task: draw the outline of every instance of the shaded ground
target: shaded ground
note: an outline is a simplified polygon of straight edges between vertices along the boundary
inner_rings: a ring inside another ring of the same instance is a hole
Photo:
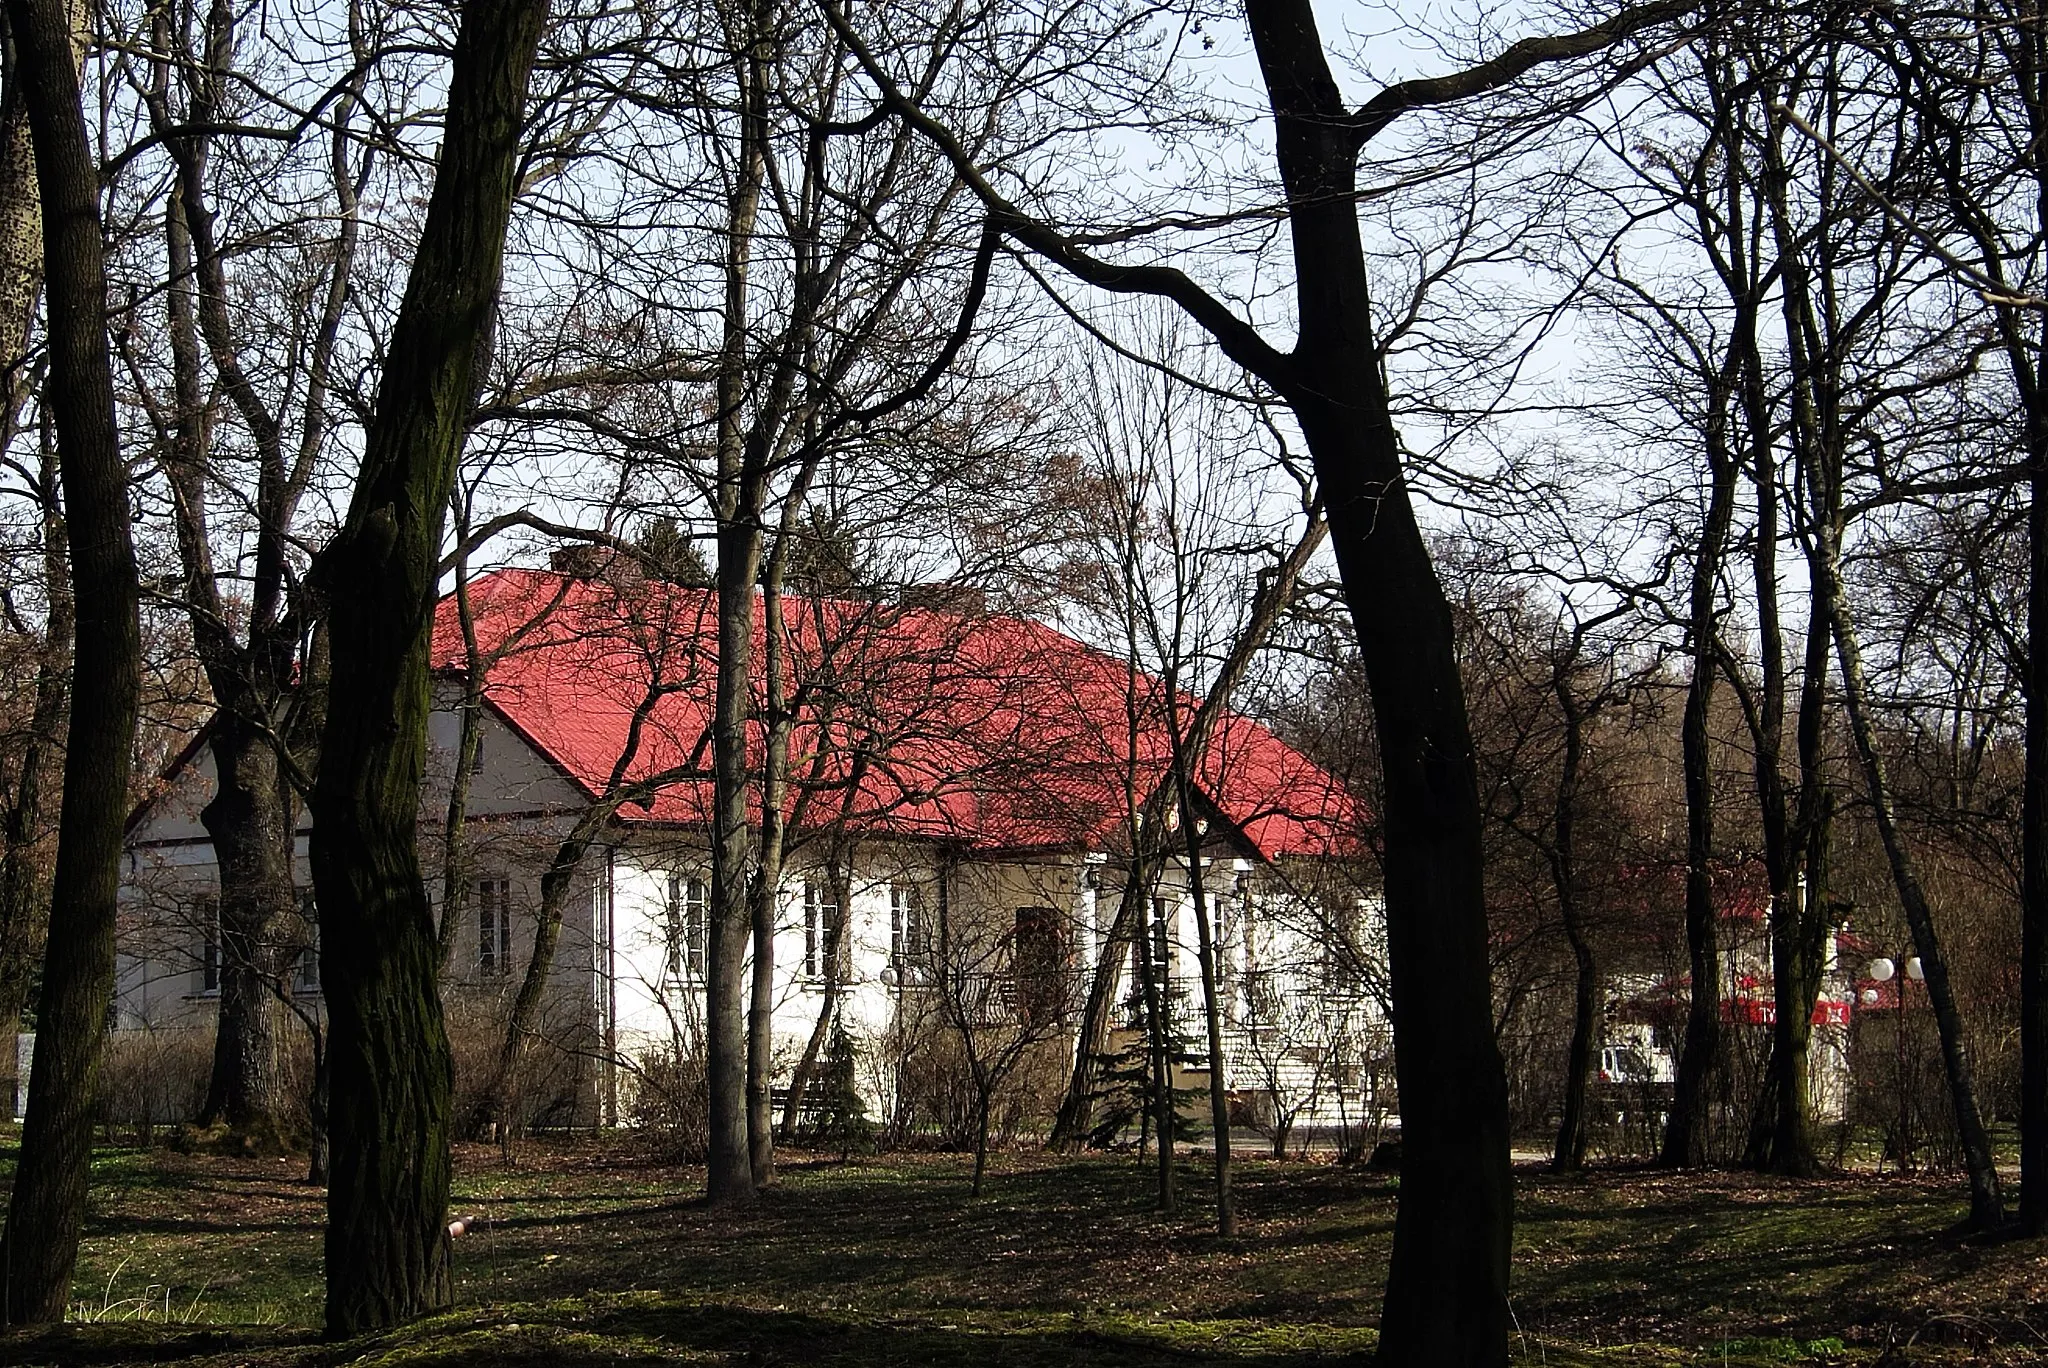
[[[1189,1168],[1187,1211],[1173,1220],[1152,1213],[1146,1177],[1131,1160],[1064,1161],[1030,1154],[1001,1161],[984,1201],[967,1200],[965,1161],[940,1155],[785,1167],[778,1187],[742,1214],[710,1213],[693,1202],[702,1172],[653,1163],[622,1141],[524,1149],[513,1167],[483,1148],[459,1154],[457,1212],[481,1219],[456,1246],[459,1311],[394,1335],[331,1346],[313,1340],[319,1309],[319,1195],[297,1182],[299,1163],[118,1150],[101,1159],[76,1291],[80,1325],[0,1339],[0,1363],[242,1365],[582,1364],[629,1359],[843,1368],[914,1363],[982,1368],[1109,1364],[1306,1368],[1369,1354],[1393,1215],[1394,1179],[1355,1168],[1250,1160],[1239,1174],[1244,1235],[1226,1243],[1207,1233],[1204,1175]],[[1806,1182],[1614,1172],[1561,1181],[1531,1170],[1521,1176],[1515,1291],[1519,1360],[1543,1364],[2048,1363],[2048,1287],[2042,1244],[1958,1242],[1945,1232],[1964,1212],[1957,1183],[1859,1178]]]

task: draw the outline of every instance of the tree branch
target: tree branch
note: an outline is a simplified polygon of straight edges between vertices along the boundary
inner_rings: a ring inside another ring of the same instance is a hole
[[[1492,59],[1453,74],[1401,82],[1383,89],[1347,120],[1355,149],[1361,149],[1404,112],[1459,102],[1510,84],[1540,66],[1595,54],[1643,30],[1690,13],[1697,7],[1697,0],[1657,0],[1624,11],[1600,23],[1574,33],[1522,39]]]

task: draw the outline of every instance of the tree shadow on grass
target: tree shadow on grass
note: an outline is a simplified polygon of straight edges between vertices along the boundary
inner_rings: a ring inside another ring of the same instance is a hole
[[[1169,1368],[1316,1368],[1361,1361],[1371,1347],[1371,1332],[1317,1327],[1295,1332],[1298,1343],[1275,1343],[1275,1332],[1238,1322],[1165,1322],[1156,1326],[1064,1316],[897,1318],[673,1301],[644,1295],[454,1313],[386,1334],[322,1345],[307,1336],[124,1326],[65,1326],[0,1338],[0,1362],[68,1368],[138,1368],[144,1364],[194,1368],[339,1368],[523,1368],[668,1361],[770,1368],[895,1368],[912,1365],[940,1368]]]

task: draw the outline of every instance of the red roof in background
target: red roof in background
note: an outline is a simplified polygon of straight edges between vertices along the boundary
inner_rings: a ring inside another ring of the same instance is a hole
[[[799,819],[810,826],[839,816],[869,831],[957,840],[985,849],[1103,847],[1115,841],[1129,807],[1127,780],[1135,783],[1140,801],[1168,766],[1171,744],[1161,683],[1050,628],[1020,619],[784,595],[788,671],[801,720],[792,738],[792,773],[809,795]],[[653,581],[621,584],[530,570],[500,570],[472,582],[469,595],[483,652],[505,652],[486,672],[486,698],[508,722],[591,797],[607,790],[639,709],[647,708],[628,781],[686,767],[695,775],[663,784],[650,803],[622,808],[621,820],[702,826],[710,809],[708,732],[715,690],[717,635],[714,591]],[[1362,813],[1335,779],[1261,725],[1232,713],[1219,724],[1197,773],[1204,793],[1265,857],[1354,851]],[[452,595],[437,610],[433,659],[436,670],[461,670],[466,658]],[[765,640],[757,607],[754,641],[757,705]],[[1196,704],[1183,694],[1176,702],[1184,718]]]

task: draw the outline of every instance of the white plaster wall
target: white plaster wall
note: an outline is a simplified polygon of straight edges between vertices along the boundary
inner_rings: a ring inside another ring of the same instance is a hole
[[[702,833],[636,827],[615,848],[593,847],[565,900],[548,1015],[551,1023],[576,1025],[600,1049],[608,1026],[618,1054],[629,1061],[650,1047],[699,1049],[705,1009],[701,982],[668,974],[667,886],[672,870],[709,880],[710,858]],[[118,972],[119,1024],[210,1028],[216,999],[203,991],[196,909],[213,897],[213,858],[197,813],[214,793],[211,755],[202,747],[130,835]],[[495,715],[486,715],[483,759],[471,783],[470,876],[510,882],[514,917],[512,972],[488,977],[479,973],[478,918],[473,901],[458,925],[446,989],[451,1021],[485,1020],[508,1001],[531,950],[542,872],[584,796]],[[954,945],[981,973],[1006,974],[1018,908],[1050,908],[1062,932],[1076,979],[1083,988],[1120,900],[1116,864],[1097,855],[952,864],[943,897]],[[935,935],[941,908],[940,866],[933,848],[918,842],[867,841],[852,851],[846,968],[838,1009],[851,1034],[870,1049],[894,1027],[903,990],[891,970],[891,885],[903,882],[921,889],[927,930]],[[774,1030],[778,1079],[785,1078],[804,1049],[823,1005],[823,978],[804,973],[804,881],[828,877],[818,853],[799,851],[786,869],[777,904]],[[1241,859],[1219,855],[1204,867],[1211,902],[1233,898],[1240,876],[1250,875],[1259,965],[1284,970],[1293,991],[1314,991],[1322,980],[1315,916],[1304,916],[1300,898]],[[1184,864],[1169,860],[1158,890],[1171,903],[1173,966],[1196,1024],[1203,1007],[1197,956],[1198,937]],[[446,707],[431,715],[423,848],[432,896],[439,897],[437,816],[444,808],[458,723]],[[1242,1016],[1241,975],[1247,956],[1244,917],[1231,907],[1220,946],[1225,1015],[1233,1024]],[[298,842],[297,878],[309,885],[304,828]],[[1367,938],[1380,935],[1379,909],[1365,910]],[[935,1016],[921,1014],[928,1030],[947,1030]],[[439,702],[452,703],[453,689],[441,683]],[[618,1084],[629,1095],[630,1068]]]

